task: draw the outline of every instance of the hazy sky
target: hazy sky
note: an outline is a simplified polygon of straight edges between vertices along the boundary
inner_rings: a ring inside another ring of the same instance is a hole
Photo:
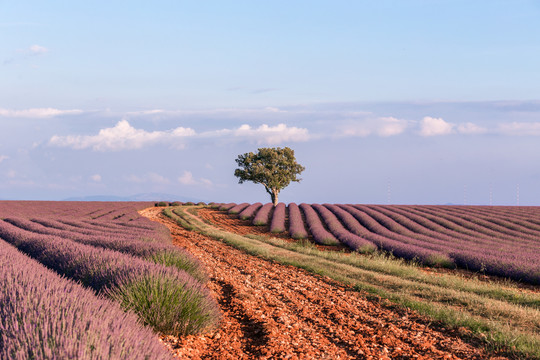
[[[239,184],[233,175],[236,155],[267,146],[290,146],[305,169],[302,182],[282,190],[281,201],[310,202],[430,204],[454,203],[508,205],[519,205],[540,205],[540,1],[338,1],[50,1],[0,0],[0,199],[62,199],[75,196],[102,195],[128,196],[139,193],[160,192],[219,202],[270,201],[261,185]]]

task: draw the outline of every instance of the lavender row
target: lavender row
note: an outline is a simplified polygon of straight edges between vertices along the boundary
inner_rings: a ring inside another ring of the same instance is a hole
[[[448,236],[447,239],[450,247],[455,248],[448,250],[448,254],[453,260],[457,266],[474,271],[481,271],[485,273],[509,278],[520,281],[524,281],[535,284],[540,283],[540,254],[539,247],[532,251],[517,244],[511,245],[504,247],[492,245],[492,249],[486,249],[483,245],[489,246],[489,239],[485,239],[483,243],[478,243],[471,240],[462,240]],[[399,216],[408,217],[418,230],[422,230],[422,226],[438,228],[426,218],[417,214],[412,209],[403,210],[403,207],[385,207],[386,210],[392,209]],[[443,227],[442,231],[449,230]]]
[[[141,318],[142,322],[151,326],[157,331],[177,336],[197,332],[207,327],[215,325],[218,315],[217,305],[210,295],[208,289],[184,271],[150,263],[135,257],[110,250],[97,248],[58,237],[31,233],[16,227],[4,221],[0,221],[0,237],[53,270],[118,301],[124,309],[133,311]]]
[[[264,226],[268,224],[269,217],[271,212],[273,208],[273,204],[271,203],[267,203],[260,207],[259,209],[255,216],[253,217],[252,224],[258,226]]]
[[[489,218],[492,209],[484,208],[475,208],[470,212],[461,207],[429,206],[331,205],[303,205],[290,204],[288,208],[289,212],[289,233],[296,238],[306,238],[311,234],[315,242],[324,243],[332,236],[353,249],[367,251],[376,247],[406,259],[418,260],[427,265],[444,266],[455,266],[535,284],[540,282],[540,241],[536,235],[536,226],[540,224],[540,208],[517,209],[512,208],[499,210],[499,214]],[[508,218],[503,218],[504,211],[510,212]],[[301,214],[305,215],[305,224]],[[274,211],[275,217],[279,213]]]
[[[270,226],[270,232],[275,233],[280,233],[285,231],[286,227],[286,207],[284,203],[278,203],[278,204],[274,209]]]
[[[416,231],[433,237],[433,243],[444,242],[448,248],[460,248],[465,249],[473,246],[477,248],[482,248],[484,252],[489,252],[498,251],[502,248],[506,248],[510,251],[515,248],[515,244],[493,237],[488,237],[472,230],[458,229],[458,225],[453,225],[448,221],[426,213],[417,211],[411,207],[405,208],[401,207],[387,207],[389,208],[378,207],[379,210],[390,212],[390,216],[404,216],[406,220],[398,220],[408,227],[411,227],[411,222],[418,224],[413,226]]]
[[[417,245],[422,245],[422,242],[415,243],[414,239],[410,238],[407,243],[400,243],[376,234],[363,233],[363,235],[373,240],[383,249],[392,251],[395,255],[406,258],[409,258],[415,254],[420,259],[427,263],[439,263],[448,266],[452,263],[460,267],[467,268],[476,271],[482,271],[486,273],[510,278],[535,284],[539,282],[539,263],[538,252],[534,253],[525,252],[520,253],[513,249],[508,249],[512,252],[500,252],[501,249],[496,249],[490,250],[480,247],[477,243],[475,247],[462,241],[458,242],[451,238],[447,238],[448,242],[445,246],[439,246],[440,251],[431,253],[422,246],[419,249]],[[357,210],[350,206],[348,210],[358,218],[367,214],[358,211],[364,207],[360,206],[356,206]],[[371,229],[380,231],[373,223]],[[379,241],[376,240],[375,236],[379,237]],[[367,219],[363,218],[364,224]]]
[[[247,220],[252,218],[257,211],[262,207],[262,203],[258,202],[250,205],[246,207],[243,211],[239,213],[239,218],[243,220]]]
[[[485,211],[479,211],[472,209],[449,209],[445,208],[437,209],[429,207],[435,213],[443,214],[457,217],[461,221],[468,221],[472,223],[471,228],[481,231],[485,231],[486,234],[493,236],[498,236],[505,233],[505,237],[517,237],[521,238],[525,237],[531,239],[537,239],[540,235],[540,229],[535,229],[523,222],[519,221],[519,219],[514,219],[509,215],[502,217],[496,214],[492,214],[486,215]]]
[[[318,204],[313,204],[312,206],[319,214],[324,221],[327,227],[338,240],[356,251],[363,252],[373,252],[377,247],[370,241],[350,231],[339,221],[337,216],[341,216],[343,214],[337,208],[330,210],[325,206]]]
[[[173,266],[179,269],[187,272],[192,276],[205,283],[208,279],[203,266],[196,258],[186,251],[171,244],[167,244],[135,240],[129,236],[125,236],[110,234],[98,236],[88,235],[52,228],[45,227],[42,223],[47,223],[43,221],[38,221],[34,222],[18,218],[8,218],[3,220],[21,229],[29,231],[33,233],[55,236],[71,240],[80,243],[93,246],[117,251],[139,257],[143,259],[168,266]]]
[[[289,232],[290,236],[294,239],[306,239],[309,235],[305,228],[304,221],[300,209],[296,203],[291,203],[288,205],[289,219]]]
[[[456,217],[448,216],[447,217],[432,213],[428,208],[420,210],[412,208],[408,210],[432,221],[444,227],[446,233],[448,229],[453,232],[457,238],[464,240],[464,243],[473,244],[477,247],[482,247],[484,251],[493,251],[496,249],[503,248],[512,251],[512,249],[527,248],[536,249],[538,242],[534,239],[510,238],[501,234],[497,236],[490,235],[483,232],[489,230],[483,230],[479,225],[466,227],[463,225],[466,221]]]
[[[63,278],[26,256],[4,241],[0,240],[0,282],[2,286],[0,290],[0,359],[7,359],[149,359],[167,359],[171,358],[166,349],[157,341],[157,337],[151,330],[140,325],[135,315],[123,312],[118,304],[95,296],[93,292],[67,279]]]
[[[234,203],[227,203],[225,204],[221,204],[221,207],[220,205],[219,210],[223,211],[227,211],[231,209],[232,208],[238,204]]]
[[[36,217],[43,217],[44,214],[51,218],[60,219],[64,218],[68,219],[72,219],[75,213],[78,217],[91,219],[92,217],[101,218],[103,220],[110,221],[110,219],[103,219],[103,215],[107,213],[113,217],[115,213],[137,214],[137,211],[153,206],[152,202],[68,202],[46,201],[0,201],[0,218],[8,216],[22,216],[27,218]]]
[[[234,214],[234,215],[238,214],[243,211],[243,210],[249,206],[249,203],[240,203],[242,204],[238,204],[228,210],[229,215],[230,214]]]
[[[339,242],[334,235],[325,229],[324,225],[319,216],[312,206],[304,203],[300,204],[300,208],[304,213],[307,226],[315,242],[324,245],[334,245],[339,244]]]
[[[440,251],[447,254],[456,250],[465,251],[469,249],[473,243],[477,248],[481,248],[484,253],[496,254],[499,250],[493,250],[494,239],[485,239],[480,236],[472,237],[459,233],[451,237],[441,232],[433,233],[431,237],[421,234],[415,234],[407,233],[406,229],[400,229],[401,225],[397,224],[394,220],[384,214],[380,213],[377,206],[367,206],[355,205],[354,208],[361,211],[361,217],[370,219],[368,227],[374,232],[382,236],[405,243],[408,243],[421,246],[431,250]],[[503,243],[504,247],[508,248],[508,243]],[[368,224],[368,222],[363,223]]]
[[[535,243],[538,236],[532,235],[525,232],[518,232],[505,226],[501,226],[491,221],[486,221],[469,214],[466,220],[462,217],[454,215],[455,213],[448,213],[443,210],[437,210],[426,207],[417,210],[434,217],[435,221],[444,222],[448,228],[473,236],[482,238],[487,236],[491,238],[500,239],[500,243],[511,241],[512,242],[516,241],[528,243]]]

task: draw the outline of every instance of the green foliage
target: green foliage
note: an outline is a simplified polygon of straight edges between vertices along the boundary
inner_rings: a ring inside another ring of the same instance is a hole
[[[167,335],[180,336],[198,333],[205,329],[215,327],[219,321],[219,311],[206,294],[197,287],[189,286],[173,277],[147,275],[147,276],[126,282],[117,288],[110,289],[108,295],[120,302],[123,308],[132,311],[138,315],[145,325],[149,325],[156,331]]]
[[[164,201],[162,201],[155,203],[154,206],[157,207],[167,207],[168,205],[168,203]]]
[[[192,258],[188,256],[184,253],[179,251],[163,251],[151,254],[146,259],[155,263],[174,267],[180,270],[184,270],[185,271],[192,276],[203,283],[206,283],[208,280],[208,276],[204,270],[201,263]]]
[[[236,160],[239,168],[235,170],[234,175],[239,178],[240,185],[246,181],[250,181],[257,184],[262,184],[270,195],[274,204],[277,205],[279,192],[292,182],[299,182],[301,179],[297,177],[305,168],[296,161],[293,150],[287,147],[283,148],[259,148],[257,153],[250,152],[238,156]]]
[[[163,209],[163,214],[168,217],[177,222],[177,224],[190,231],[194,230],[194,228],[192,225],[185,221],[180,217],[177,215],[181,213],[179,212],[174,212],[168,209]]]

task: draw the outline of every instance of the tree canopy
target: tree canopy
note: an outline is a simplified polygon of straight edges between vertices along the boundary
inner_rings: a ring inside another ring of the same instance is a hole
[[[238,156],[236,160],[239,168],[235,170],[234,175],[239,178],[240,185],[246,181],[250,181],[257,184],[262,184],[270,195],[275,207],[278,203],[278,196],[280,191],[292,182],[299,182],[301,179],[297,176],[306,169],[296,161],[293,150],[288,147],[280,148],[259,148],[257,153],[250,152]]]

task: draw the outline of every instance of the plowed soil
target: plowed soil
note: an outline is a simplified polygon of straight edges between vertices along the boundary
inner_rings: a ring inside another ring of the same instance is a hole
[[[163,216],[160,208],[149,208],[140,213],[146,217],[164,224],[170,229],[175,244],[188,250],[203,262],[210,277],[208,285],[218,302],[222,312],[222,320],[219,328],[203,335],[186,337],[179,339],[168,337],[161,338],[177,357],[189,359],[495,359],[479,345],[462,339],[468,338],[466,330],[449,330],[411,311],[399,308],[360,293],[327,278],[315,275],[291,266],[286,266],[246,254],[219,241],[181,228],[173,221]]]

